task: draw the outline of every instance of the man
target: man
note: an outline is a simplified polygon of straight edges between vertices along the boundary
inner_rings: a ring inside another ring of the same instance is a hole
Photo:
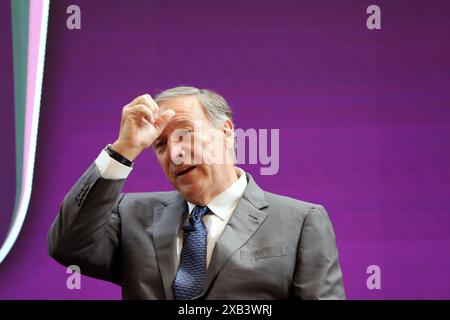
[[[83,274],[113,282],[122,286],[123,299],[345,299],[334,232],[324,207],[266,192],[260,189],[250,175],[234,165],[234,128],[229,106],[221,96],[209,90],[186,87],[178,87],[161,92],[154,100],[148,95],[140,96],[123,108],[119,137],[112,145],[108,145],[65,197],[59,213],[50,230],[48,244],[50,255],[64,265],[78,265]],[[176,191],[127,194],[119,193],[139,154],[151,146],[154,150],[162,169]]]

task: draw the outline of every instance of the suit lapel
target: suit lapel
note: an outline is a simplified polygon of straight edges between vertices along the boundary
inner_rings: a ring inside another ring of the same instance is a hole
[[[267,217],[267,213],[263,212],[261,209],[267,206],[263,191],[258,187],[251,176],[247,173],[247,178],[248,182],[246,190],[217,243],[216,243],[206,275],[205,279],[204,290],[196,299],[205,294],[215,277],[230,257],[248,241]]]
[[[165,292],[167,299],[173,299],[172,284],[176,274],[177,235],[182,223],[184,214],[187,210],[185,200],[178,195],[177,195],[172,199],[173,201],[164,206],[164,204],[155,208],[154,216],[153,233],[156,255],[163,282]]]

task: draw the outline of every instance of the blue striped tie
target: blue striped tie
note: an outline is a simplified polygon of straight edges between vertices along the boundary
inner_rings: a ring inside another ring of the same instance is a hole
[[[183,227],[184,232],[182,252],[181,252],[180,265],[173,284],[174,296],[176,300],[189,300],[201,293],[206,271],[207,239],[207,231],[205,225],[202,220],[202,218],[209,209],[205,206],[196,206],[193,211],[189,219],[189,223]]]

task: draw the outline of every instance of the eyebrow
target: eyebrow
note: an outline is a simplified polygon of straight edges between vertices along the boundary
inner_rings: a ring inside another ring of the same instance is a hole
[[[176,127],[185,125],[189,125],[189,126],[193,127],[192,122],[191,120],[183,119],[178,121],[177,122],[175,126],[177,126]],[[167,140],[166,136],[162,136],[162,133],[152,144],[153,147],[155,147],[157,143],[158,143],[162,140]]]
[[[177,120],[176,126],[188,124],[188,125],[192,126],[192,122],[191,120],[183,119],[178,121]]]

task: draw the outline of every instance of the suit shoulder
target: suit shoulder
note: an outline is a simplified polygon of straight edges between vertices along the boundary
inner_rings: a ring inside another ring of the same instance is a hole
[[[301,215],[302,217],[306,216],[309,212],[314,211],[317,209],[321,211],[323,208],[323,206],[319,204],[302,200],[297,199],[290,197],[269,192],[265,191],[264,194],[269,207],[275,208],[277,211],[281,211],[285,213],[289,212],[295,215]]]
[[[118,206],[124,207],[124,206],[128,207],[133,206],[133,207],[138,206],[154,206],[158,205],[162,203],[170,203],[173,199],[177,197],[178,193],[175,191],[162,191],[160,192],[146,192],[128,193],[124,193],[120,202]]]

